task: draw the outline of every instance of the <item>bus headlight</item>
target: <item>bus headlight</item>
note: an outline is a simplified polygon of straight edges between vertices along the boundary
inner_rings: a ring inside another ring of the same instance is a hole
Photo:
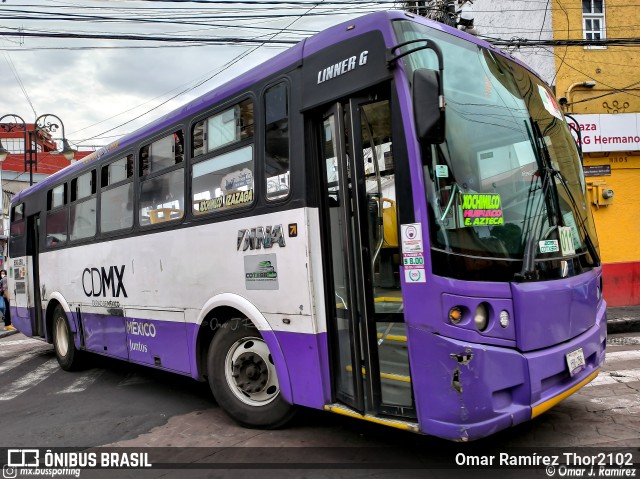
[[[476,326],[479,331],[483,331],[486,329],[488,322],[488,308],[486,303],[480,303],[477,307],[475,311],[474,318],[474,322]]]

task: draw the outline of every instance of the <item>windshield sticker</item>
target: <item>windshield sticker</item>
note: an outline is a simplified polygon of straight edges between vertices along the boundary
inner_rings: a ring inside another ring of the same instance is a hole
[[[487,226],[504,225],[503,212],[501,208],[501,200],[499,194],[460,193],[461,207],[463,213],[464,223],[464,227]]]
[[[436,177],[441,178],[446,178],[449,176],[448,167],[447,165],[436,165],[435,169],[436,175]]]
[[[558,252],[559,250],[559,244],[557,240],[545,240],[543,241],[539,241],[539,245],[540,253],[549,253]]]
[[[572,231],[570,227],[562,226],[558,227],[560,239],[560,243],[562,251],[563,256],[571,255],[575,255],[575,249]]]
[[[550,114],[559,119],[562,120],[563,118],[562,112],[560,110],[555,99],[542,85],[538,85],[538,90],[544,107]]]
[[[401,224],[402,250],[403,253],[423,253],[423,245],[421,227],[421,223],[416,223],[412,224]]]
[[[426,283],[426,277],[424,269],[412,269],[410,270],[405,270],[405,283]]]

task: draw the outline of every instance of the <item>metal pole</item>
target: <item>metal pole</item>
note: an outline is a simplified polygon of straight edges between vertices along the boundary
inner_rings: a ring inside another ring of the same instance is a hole
[[[37,144],[36,127],[34,123],[34,129],[33,133],[29,133],[29,161],[28,159],[29,167],[29,186],[31,187],[33,184],[33,154],[32,143],[34,143],[34,147],[37,151]]]

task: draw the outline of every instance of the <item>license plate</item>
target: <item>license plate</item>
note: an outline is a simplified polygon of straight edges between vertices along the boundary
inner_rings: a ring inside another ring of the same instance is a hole
[[[583,351],[582,347],[578,349],[573,351],[566,354],[566,360],[571,377],[573,376],[582,370],[585,366],[585,360]]]

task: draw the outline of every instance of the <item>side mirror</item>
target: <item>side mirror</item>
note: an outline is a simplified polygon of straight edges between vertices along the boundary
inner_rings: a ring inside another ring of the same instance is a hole
[[[412,85],[412,92],[414,115],[418,138],[423,142],[435,144],[440,144],[444,142],[445,138],[445,106],[444,97],[442,93],[442,79],[439,71],[421,68],[414,71]]]

